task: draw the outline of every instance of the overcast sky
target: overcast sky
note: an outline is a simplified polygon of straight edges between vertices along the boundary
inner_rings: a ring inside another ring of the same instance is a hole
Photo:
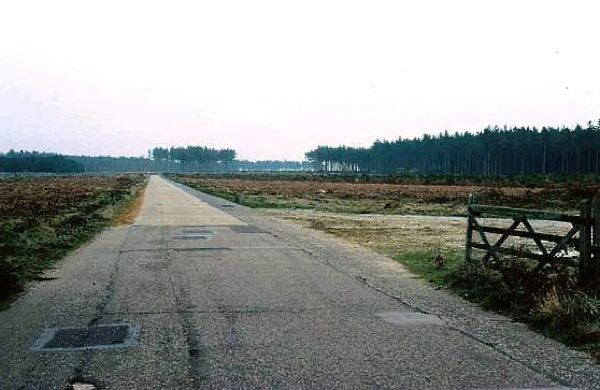
[[[320,145],[368,146],[376,139],[412,138],[427,133],[482,130],[487,125],[573,126],[600,119],[600,1],[481,1],[325,1],[161,1],[18,1],[3,1],[0,6],[0,151],[14,149],[54,151],[69,154],[140,156],[153,146],[200,145],[235,148],[242,159],[302,159],[305,152]]]

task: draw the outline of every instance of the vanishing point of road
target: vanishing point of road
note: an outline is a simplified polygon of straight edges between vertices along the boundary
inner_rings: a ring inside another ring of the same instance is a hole
[[[315,231],[308,230],[156,177],[151,177],[140,213],[133,225],[107,229],[89,244],[69,256],[0,315],[0,389],[183,389],[204,388],[381,389],[600,388],[600,367],[586,357],[501,316],[485,312],[442,291],[436,291],[402,269],[400,265],[370,251]]]

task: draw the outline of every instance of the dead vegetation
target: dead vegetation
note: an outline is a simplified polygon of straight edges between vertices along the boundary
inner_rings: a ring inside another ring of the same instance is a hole
[[[131,220],[135,212],[135,204],[130,207],[130,202],[136,198],[145,184],[145,177],[141,175],[124,175],[109,177],[48,177],[0,181],[0,309],[6,306],[9,299],[29,280],[38,278],[40,274],[67,253],[80,245],[110,223],[125,223]]]
[[[259,180],[250,178],[214,178],[209,176],[177,175],[173,178],[182,183],[251,207],[274,208],[295,208],[346,213],[386,214],[449,215],[465,215],[465,205],[470,194],[475,194],[477,202],[495,205],[506,205],[566,212],[577,210],[579,201],[589,197],[598,192],[598,185],[549,185],[542,187],[529,187],[488,185],[408,184],[332,182],[321,180]]]
[[[115,227],[129,225],[133,224],[141,209],[144,199],[145,191],[140,188],[136,188],[136,195],[134,199],[130,204],[126,206],[122,212],[117,212],[111,221],[109,225]]]

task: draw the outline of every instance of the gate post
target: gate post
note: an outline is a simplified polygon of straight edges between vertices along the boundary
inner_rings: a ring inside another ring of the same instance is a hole
[[[591,265],[590,270],[592,271],[591,278],[593,283],[600,285],[600,198],[597,194],[593,199],[592,204],[592,219],[593,223],[592,234],[592,250]]]
[[[473,270],[475,265],[472,257],[473,247],[472,249],[473,232],[475,217],[472,212],[469,206],[475,203],[475,197],[473,193],[470,193],[468,199],[467,206],[467,210],[468,214],[466,239],[465,258],[466,265],[469,270]]]
[[[589,200],[585,200],[581,202],[580,209],[580,215],[583,220],[583,225],[580,230],[579,245],[580,258],[579,261],[579,278],[580,284],[585,285],[589,284],[593,277],[592,261],[591,257],[592,243],[592,208]]]

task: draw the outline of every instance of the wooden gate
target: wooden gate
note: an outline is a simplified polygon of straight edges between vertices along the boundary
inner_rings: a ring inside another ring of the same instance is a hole
[[[536,269],[540,270],[547,265],[562,265],[579,267],[581,277],[587,280],[600,280],[600,268],[598,247],[600,243],[600,227],[596,228],[595,222],[599,223],[600,219],[594,217],[600,215],[600,203],[586,201],[582,203],[579,215],[572,215],[542,211],[499,206],[494,206],[473,204],[471,197],[468,207],[469,214],[466,241],[466,261],[471,263],[480,262],[486,269],[502,261],[503,256],[512,256],[534,260],[538,262]],[[551,234],[537,231],[532,227],[531,220],[544,220],[565,222],[571,225],[569,231],[563,235]],[[484,217],[507,219],[511,221],[509,227],[503,228],[485,225]],[[509,237],[519,237],[530,244],[532,251],[521,247],[507,247],[505,243]],[[495,242],[491,241],[492,234],[499,238]],[[483,254],[479,259],[474,256],[475,252]],[[579,253],[575,256],[571,253],[574,249]],[[520,226],[524,228],[517,231]]]

